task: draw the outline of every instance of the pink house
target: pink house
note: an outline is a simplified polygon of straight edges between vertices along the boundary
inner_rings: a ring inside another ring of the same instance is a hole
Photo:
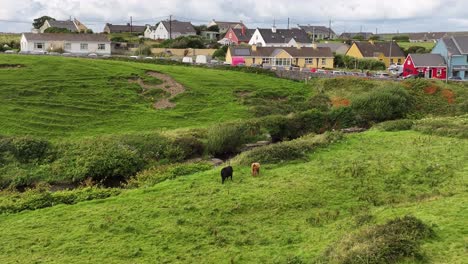
[[[409,54],[407,57],[403,66],[403,76],[414,75],[422,75],[426,78],[435,79],[445,79],[447,75],[447,66],[444,58],[439,54]]]

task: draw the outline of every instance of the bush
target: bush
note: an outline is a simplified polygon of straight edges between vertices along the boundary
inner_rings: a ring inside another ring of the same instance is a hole
[[[173,141],[172,146],[180,150],[181,156],[174,160],[181,161],[185,160],[187,159],[196,157],[201,156],[203,155],[205,148],[204,144],[198,139],[193,136],[182,136],[184,137],[179,137],[177,138]]]
[[[269,163],[273,164],[292,160],[305,159],[308,155],[309,152],[319,147],[327,145],[338,141],[342,139],[342,134],[335,132],[328,132],[322,135],[310,134],[295,140],[283,142],[254,149],[241,154],[234,159],[234,163],[242,165],[250,165],[252,162]]]
[[[399,87],[393,87],[380,89],[358,97],[353,101],[351,106],[358,116],[360,116],[363,120],[372,122],[372,121],[376,122],[396,119],[405,117],[410,111],[412,107],[412,102],[411,97],[407,91]]]
[[[331,100],[327,95],[323,94],[319,94],[314,96],[309,99],[307,104],[310,109],[316,109],[320,111],[328,111],[331,107],[332,105]]]
[[[229,46],[224,46],[220,48],[214,52],[213,57],[216,58],[225,58],[226,56],[227,51],[228,47]]]
[[[107,139],[91,140],[83,141],[73,145],[61,146],[62,152],[61,154],[62,158],[53,164],[55,173],[59,179],[61,175],[67,179],[75,182],[84,180],[89,177],[95,181],[102,182],[114,179],[127,179],[135,174],[145,166],[145,161],[136,149],[131,148],[127,145]]]
[[[415,122],[413,129],[422,133],[443,136],[454,137],[468,139],[468,114],[463,116],[455,117],[449,117],[429,118],[423,119]]]
[[[28,163],[41,160],[45,158],[50,147],[50,143],[48,141],[40,139],[29,137],[22,137],[18,138],[12,138],[11,143],[10,149],[17,160],[23,163]],[[4,144],[3,148],[7,147]]]
[[[411,130],[412,126],[413,126],[414,122],[413,120],[405,119],[400,119],[402,120],[398,120],[388,121],[384,122],[377,125],[376,128],[381,131],[398,131]]]
[[[434,231],[420,220],[412,216],[406,216],[404,217],[391,220],[384,224],[371,227],[345,237],[340,241],[328,249],[325,254],[325,259],[327,263],[361,263],[365,264],[390,263],[395,263],[407,258],[419,260],[424,259],[420,251],[420,246],[423,239],[434,237]]]
[[[259,129],[255,124],[244,123],[230,123],[219,125],[212,127],[208,130],[207,139],[207,151],[211,154],[216,156],[237,153],[242,145],[247,143],[253,138],[258,135]]]

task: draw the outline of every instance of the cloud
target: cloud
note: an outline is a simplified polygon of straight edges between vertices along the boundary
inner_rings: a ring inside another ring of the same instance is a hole
[[[112,0],[105,1],[99,0],[0,0],[0,20],[31,21],[35,18],[44,15],[49,15],[59,19],[66,19],[71,16],[78,18],[97,31],[102,30],[105,22],[126,23],[131,15],[138,24],[154,24],[163,17],[167,17],[171,14],[178,19],[192,21],[197,24],[206,23],[212,19],[233,20],[237,21],[242,20],[250,27],[259,27],[270,26],[275,19],[278,26],[286,26],[288,16],[292,24],[303,24],[314,23],[327,24],[329,19],[333,20],[337,31],[357,31],[361,27],[373,31],[377,27],[384,31],[390,30],[409,31],[421,30],[425,31],[446,30],[460,30],[465,28],[468,15],[468,1],[460,0],[395,0],[387,1],[365,0],[235,0]],[[0,31],[28,31],[31,26],[27,23],[0,22]]]

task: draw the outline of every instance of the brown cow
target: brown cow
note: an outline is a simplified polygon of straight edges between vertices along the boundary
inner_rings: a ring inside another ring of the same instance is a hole
[[[253,177],[258,176],[260,173],[260,163],[252,163],[251,168],[251,172]]]

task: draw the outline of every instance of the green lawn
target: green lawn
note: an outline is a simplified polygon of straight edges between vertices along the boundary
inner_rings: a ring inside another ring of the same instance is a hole
[[[164,182],[150,188],[126,191],[119,196],[70,206],[60,205],[51,208],[8,215],[0,215],[0,257],[3,263],[251,263],[289,263],[293,260],[310,263],[330,245],[345,235],[362,227],[357,221],[361,215],[371,215],[368,226],[411,213],[433,227],[438,236],[423,243],[423,252],[431,263],[463,263],[466,259],[466,220],[468,216],[466,191],[468,167],[468,140],[425,135],[415,132],[372,132],[349,136],[346,140],[312,154],[308,162],[296,162],[263,167],[261,178],[251,178],[248,167],[235,167],[234,181],[221,186],[218,169]],[[336,216],[332,218],[323,217],[329,213]]]
[[[0,64],[23,64],[25,67],[12,69],[0,68],[0,124],[0,134],[9,135],[32,135],[52,137],[69,137],[94,136],[100,134],[114,134],[182,128],[205,127],[216,123],[247,118],[252,116],[248,109],[238,98],[235,91],[268,92],[279,91],[288,94],[309,94],[311,89],[304,89],[304,84],[265,76],[235,72],[188,67],[145,64],[71,58],[4,55],[0,55]],[[152,103],[139,94],[141,88],[136,84],[130,84],[127,79],[136,74],[142,76],[149,70],[154,70],[169,74],[187,88],[186,92],[175,98],[176,108],[168,110],[156,110],[151,108]]]
[[[413,46],[418,46],[423,47],[429,50],[432,50],[435,46],[436,43],[430,42],[419,42],[415,43],[407,42],[398,42],[398,44],[401,48],[406,49]]]

